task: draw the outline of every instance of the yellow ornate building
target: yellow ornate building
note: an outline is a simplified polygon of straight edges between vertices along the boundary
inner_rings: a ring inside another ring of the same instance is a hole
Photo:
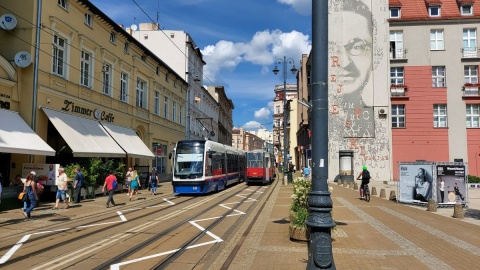
[[[8,185],[8,180],[21,173],[22,163],[59,163],[63,165],[77,157],[114,157],[125,158],[126,165],[154,166],[167,175],[171,170],[167,157],[176,142],[185,137],[185,106],[187,83],[166,64],[88,1],[84,0],[32,1],[2,0],[0,6],[0,118],[9,118],[0,122],[0,172],[3,176],[2,185]]]

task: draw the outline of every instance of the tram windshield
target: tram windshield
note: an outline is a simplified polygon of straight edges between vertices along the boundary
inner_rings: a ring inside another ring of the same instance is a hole
[[[175,166],[174,171],[175,171],[175,175],[181,178],[192,178],[192,176],[199,177],[203,175],[204,149],[204,145],[197,142],[188,143],[182,144],[177,145],[176,150]]]
[[[250,168],[262,168],[263,166],[263,154],[261,153],[253,153],[249,152],[251,153],[247,153],[247,167]]]

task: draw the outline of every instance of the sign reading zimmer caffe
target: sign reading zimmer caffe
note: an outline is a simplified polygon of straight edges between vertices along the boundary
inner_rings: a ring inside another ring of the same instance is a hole
[[[112,123],[114,122],[114,117],[112,113],[108,113],[104,111],[101,111],[97,109],[94,110],[79,106],[75,105],[74,102],[68,100],[64,100],[65,105],[62,109],[63,111],[76,113],[88,116],[91,117],[92,115],[95,119]]]

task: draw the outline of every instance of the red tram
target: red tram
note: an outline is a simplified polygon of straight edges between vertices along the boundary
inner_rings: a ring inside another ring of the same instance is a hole
[[[273,153],[268,152],[264,150],[260,150],[247,151],[246,156],[247,162],[245,180],[247,184],[251,184],[256,183],[265,184],[273,182],[274,178],[276,177],[275,172],[275,158]]]

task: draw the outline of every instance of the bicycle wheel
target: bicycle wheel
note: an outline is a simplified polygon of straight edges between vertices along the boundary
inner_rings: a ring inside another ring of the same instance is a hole
[[[365,194],[365,199],[368,203],[370,200],[370,192],[368,187],[366,187],[364,192]]]

